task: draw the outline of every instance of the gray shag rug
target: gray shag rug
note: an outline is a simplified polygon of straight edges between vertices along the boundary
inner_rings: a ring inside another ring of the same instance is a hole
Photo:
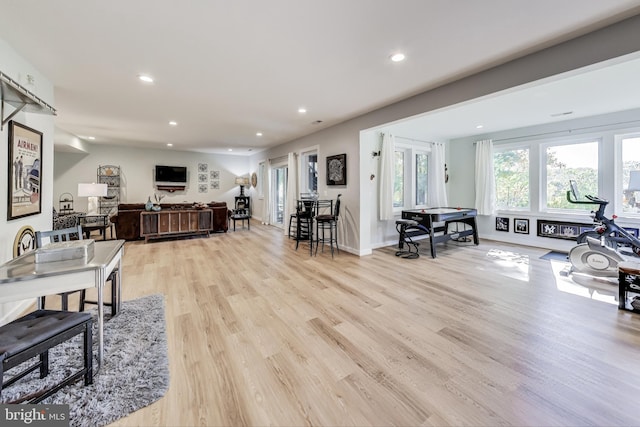
[[[112,319],[105,316],[104,335],[104,364],[94,378],[93,384],[85,387],[82,379],[64,388],[42,402],[42,404],[68,404],[70,408],[70,426],[104,426],[154,402],[164,396],[169,386],[169,372],[164,307],[164,296],[152,295],[123,303],[120,313]],[[83,365],[82,333],[73,339],[51,349],[49,354],[50,374],[44,379],[39,379],[37,370],[2,391],[0,403],[8,403],[50,387],[66,376],[81,369]],[[94,338],[94,372],[97,367],[97,320],[94,312],[93,334]],[[24,368],[24,364],[6,372],[5,377]],[[104,314],[111,313],[107,306]]]

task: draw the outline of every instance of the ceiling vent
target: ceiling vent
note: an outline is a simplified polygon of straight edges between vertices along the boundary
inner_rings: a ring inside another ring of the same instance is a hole
[[[321,120],[317,120],[310,123],[313,125],[321,124],[323,121]]]

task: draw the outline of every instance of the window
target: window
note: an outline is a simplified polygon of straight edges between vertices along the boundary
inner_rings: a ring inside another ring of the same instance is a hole
[[[301,179],[300,193],[317,193],[318,189],[318,157],[317,150],[313,150],[311,151],[303,152],[300,157],[301,161],[301,168],[300,173]]]
[[[428,167],[430,156],[430,149],[423,143],[421,144],[397,144],[395,151],[394,168],[393,206],[396,211],[417,207],[423,207],[427,205],[428,191]]]
[[[529,184],[530,180],[529,168],[530,166],[529,157],[530,149],[528,147],[524,148],[497,150],[494,153],[494,166],[496,198],[496,207],[500,210],[519,210],[530,209],[530,188]]]
[[[568,203],[566,194],[569,189],[569,180],[576,180],[581,194],[598,195],[598,151],[599,145],[598,141],[588,141],[588,142],[548,145],[544,146],[542,167],[546,173],[542,187],[547,209],[557,209],[592,210],[592,205],[581,205]]]
[[[639,198],[640,194],[640,133],[633,135],[626,135],[622,137],[622,145],[621,149],[622,163],[622,185],[621,204],[623,213],[640,213],[640,202]]]

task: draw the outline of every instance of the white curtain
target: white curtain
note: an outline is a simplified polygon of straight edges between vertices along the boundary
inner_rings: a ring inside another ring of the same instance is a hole
[[[298,185],[299,179],[297,154],[292,152],[288,154],[287,188],[285,204],[285,210],[283,220],[284,228],[283,226],[283,232],[286,236],[288,233],[288,222],[292,213],[295,213],[298,196]]]
[[[495,212],[495,183],[493,163],[493,144],[492,140],[476,141],[475,174],[475,206],[479,215],[493,215]]]
[[[393,220],[393,195],[394,173],[394,162],[395,140],[392,134],[384,133],[382,140],[382,146],[380,160],[379,198],[379,219],[382,221]]]
[[[441,143],[433,143],[431,152],[429,169],[431,173],[428,176],[428,198],[427,202],[430,207],[444,207],[448,206],[447,196],[445,184],[445,146]]]
[[[263,224],[268,225],[271,223],[271,218],[270,199],[271,195],[270,191],[271,175],[271,166],[270,162],[267,162],[263,170],[264,176],[260,177],[262,180],[262,190],[263,198],[262,202],[263,206]]]

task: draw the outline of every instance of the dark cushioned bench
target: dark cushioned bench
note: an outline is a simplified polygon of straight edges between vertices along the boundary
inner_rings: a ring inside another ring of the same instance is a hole
[[[79,334],[84,332],[84,368],[66,378],[55,386],[32,399],[28,403],[37,403],[84,375],[84,384],[88,385],[93,382],[92,357],[92,318],[89,313],[46,310],[37,310],[14,321],[0,328],[0,359],[2,363],[0,370],[1,385],[0,390],[14,383],[36,369],[40,368],[40,378],[45,378],[49,374],[48,357],[48,351],[57,345]],[[30,359],[39,355],[39,361],[4,382],[4,372]]]

